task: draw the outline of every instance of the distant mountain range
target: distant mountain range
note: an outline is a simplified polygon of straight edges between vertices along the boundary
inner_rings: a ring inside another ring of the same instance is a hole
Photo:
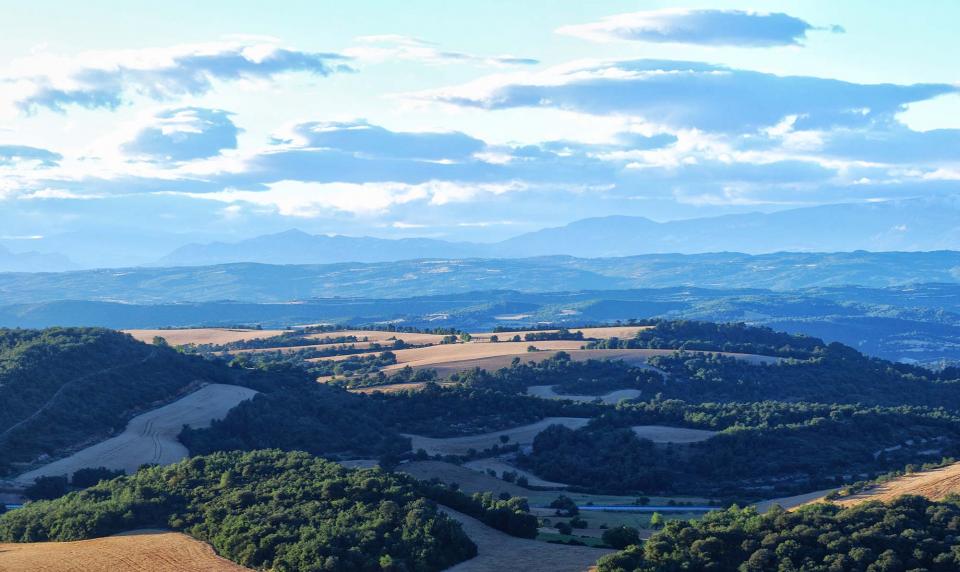
[[[863,250],[878,251],[908,251],[960,249],[960,199],[938,198],[867,203],[830,205],[781,211],[767,214],[753,213],[663,222],[632,216],[615,216],[585,219],[561,227],[544,229],[494,243],[451,242],[424,238],[399,239],[314,235],[295,230],[229,243],[192,244],[178,248],[156,262],[156,266],[200,266],[241,262],[276,264],[321,264],[343,262],[379,262],[428,258],[514,258],[561,255],[587,258],[628,256],[652,253],[697,253],[730,251],[756,254],[781,251],[822,252]]]
[[[144,304],[217,301],[270,302],[287,303],[318,298],[391,298],[505,289],[527,292],[543,292],[675,287],[736,288],[762,288],[783,291],[814,287],[854,285],[880,287],[933,282],[960,283],[960,251],[871,253],[862,251],[846,253],[779,253],[759,255],[732,253],[696,254],[658,254],[616,258],[539,257],[516,259],[433,259],[370,263],[346,263],[319,265],[271,265],[247,263],[191,267],[110,269],[38,274],[0,273],[0,299],[8,304],[71,300],[94,300]]]
[[[44,272],[69,270],[78,267],[71,260],[63,255],[33,252],[15,253],[0,245],[0,271],[13,272]]]

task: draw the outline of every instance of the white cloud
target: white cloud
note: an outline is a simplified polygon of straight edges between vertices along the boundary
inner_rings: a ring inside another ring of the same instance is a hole
[[[83,52],[74,56],[59,56],[46,53],[30,55],[13,63],[8,74],[0,79],[4,89],[0,100],[22,110],[32,111],[41,108],[60,110],[72,105],[90,108],[115,108],[137,95],[156,100],[167,100],[187,95],[198,95],[210,91],[216,81],[270,79],[284,73],[301,72],[324,76],[339,71],[348,71],[347,58],[339,54],[300,51],[249,39],[145,49]]]
[[[614,15],[593,23],[565,26],[558,29],[558,33],[600,42],[621,41],[636,41],[660,43],[677,43],[716,46],[767,47],[799,44],[805,37],[807,32],[817,28],[803,20],[783,13],[766,13],[738,10],[692,9],[663,9]],[[843,30],[835,26],[829,29],[835,33]]]

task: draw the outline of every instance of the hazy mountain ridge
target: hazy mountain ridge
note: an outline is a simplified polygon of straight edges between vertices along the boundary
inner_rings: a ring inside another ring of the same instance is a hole
[[[0,271],[9,272],[44,272],[70,270],[78,267],[70,259],[62,255],[56,254],[33,252],[14,253],[0,244]]]
[[[771,213],[749,213],[663,222],[656,222],[643,217],[619,215],[579,220],[561,227],[547,228],[493,243],[452,242],[426,238],[392,239],[315,235],[295,230],[258,237],[234,243],[191,244],[177,249],[156,262],[160,266],[208,265],[241,262],[284,264],[319,264],[341,262],[377,262],[424,258],[478,257],[483,258],[520,258],[536,256],[617,257],[654,253],[695,253],[731,251],[755,254],[780,251],[823,252],[863,250],[880,251],[910,251],[960,249],[960,202],[947,198],[852,204],[841,204],[793,209]]]

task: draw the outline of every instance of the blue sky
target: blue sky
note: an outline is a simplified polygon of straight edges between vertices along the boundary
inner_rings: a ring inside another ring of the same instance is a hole
[[[27,250],[34,238],[77,232],[124,236],[137,232],[178,234],[186,240],[235,239],[293,228],[320,233],[492,240],[589,216],[632,214],[663,220],[822,204],[956,193],[960,181],[960,69],[954,64],[959,42],[948,23],[960,18],[957,2],[689,2],[443,2],[53,2],[5,3],[0,48],[0,240],[13,249]]]

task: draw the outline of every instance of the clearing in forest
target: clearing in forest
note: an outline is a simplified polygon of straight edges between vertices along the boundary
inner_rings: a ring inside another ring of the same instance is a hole
[[[567,546],[513,537],[487,526],[475,519],[443,506],[443,511],[456,520],[460,522],[467,535],[478,547],[478,555],[472,559],[450,568],[448,572],[487,572],[493,570],[521,570],[529,572],[584,572],[590,569],[599,558],[614,551],[580,546]]]
[[[501,436],[508,436],[507,444],[530,445],[538,434],[551,425],[562,425],[572,429],[576,429],[584,426],[589,422],[589,418],[563,417],[549,417],[538,422],[505,430],[469,436],[445,438],[434,438],[415,435],[404,435],[411,438],[413,450],[423,449],[430,455],[464,455],[471,449],[481,451],[490,448],[496,444],[502,445]]]
[[[188,456],[189,451],[176,439],[185,424],[195,428],[208,427],[213,420],[223,418],[236,405],[253,397],[257,392],[248,388],[224,384],[210,384],[176,401],[133,418],[121,434],[81,450],[68,457],[53,462],[18,476],[16,481],[23,484],[32,484],[35,478],[42,476],[72,475],[77,469],[102,467],[134,473],[141,465],[149,463],[168,464],[176,462]]]
[[[554,391],[555,386],[551,385],[528,386],[526,393],[529,395],[546,399],[567,400],[579,402],[593,402],[599,399],[602,403],[609,404],[615,404],[622,400],[628,400],[635,399],[641,396],[642,391],[633,389],[627,389],[617,390],[601,395],[579,395],[559,394]]]
[[[648,439],[656,443],[675,443],[680,444],[702,442],[718,434],[716,431],[676,427],[653,425],[633,426],[632,428],[635,434],[642,439]]]
[[[120,570],[150,572],[242,572],[248,569],[216,555],[213,549],[207,544],[180,533],[165,531],[141,530],[109,537],[71,542],[15,543],[0,544],[0,572],[28,571],[47,572],[112,572]]]
[[[460,490],[470,494],[480,492],[491,492],[498,495],[504,492],[512,496],[526,497],[530,494],[529,490],[512,483],[490,476],[483,472],[469,468],[470,464],[461,466],[446,462],[429,460],[431,461],[416,461],[400,465],[397,470],[410,475],[420,480],[429,481],[435,477],[445,483],[458,483]]]

